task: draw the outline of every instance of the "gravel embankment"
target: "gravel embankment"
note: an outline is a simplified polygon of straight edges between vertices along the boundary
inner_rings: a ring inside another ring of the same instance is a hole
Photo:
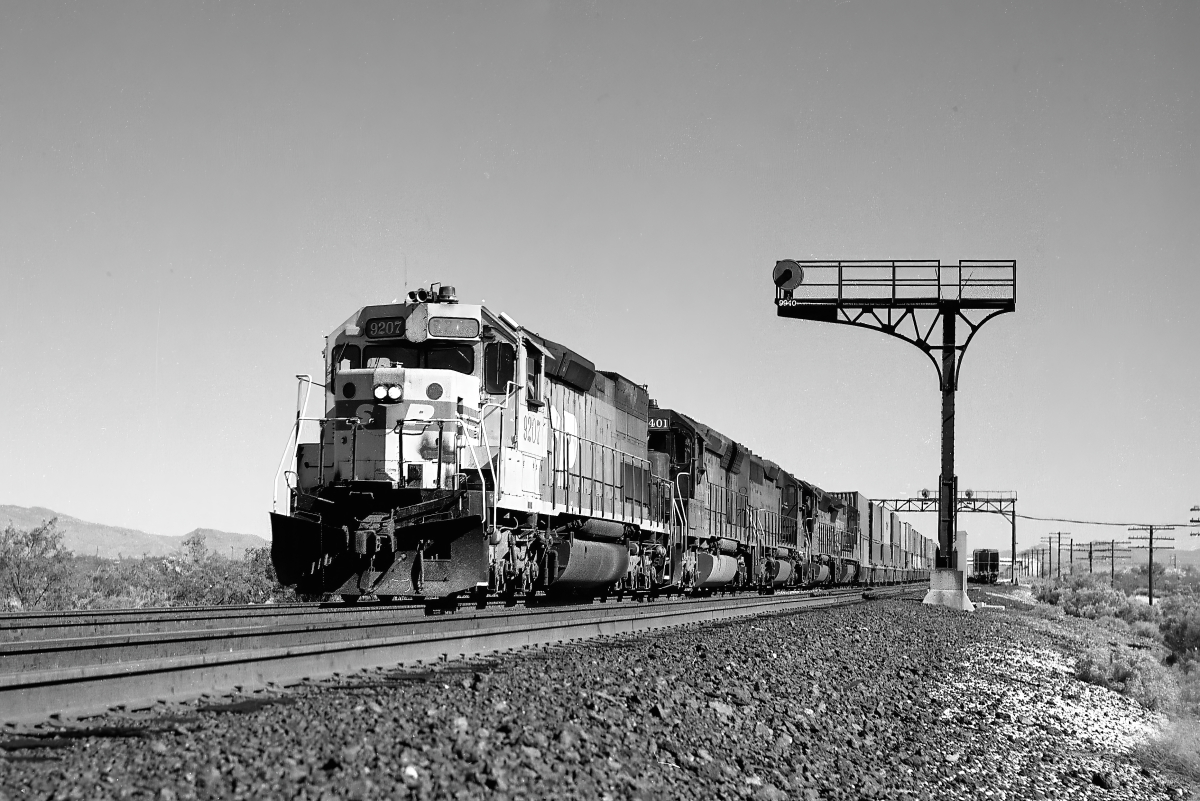
[[[1160,721],[1125,698],[1071,679],[1062,639],[1018,613],[987,609],[970,617],[906,601],[877,601],[853,607],[755,619],[572,644],[464,663],[370,673],[258,696],[235,711],[204,711],[201,704],[80,722],[81,727],[115,726],[106,735],[41,739],[42,748],[14,748],[13,735],[0,736],[0,798],[429,798],[682,799],[748,797],[757,799],[954,798],[1177,798],[1187,794],[1162,776],[1143,770],[1126,755],[1131,744]]]

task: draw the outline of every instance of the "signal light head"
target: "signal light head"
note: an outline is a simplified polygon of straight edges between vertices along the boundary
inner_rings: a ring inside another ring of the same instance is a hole
[[[795,260],[781,260],[776,263],[773,273],[773,282],[781,289],[790,291],[799,286],[803,281],[804,275],[802,267]]]

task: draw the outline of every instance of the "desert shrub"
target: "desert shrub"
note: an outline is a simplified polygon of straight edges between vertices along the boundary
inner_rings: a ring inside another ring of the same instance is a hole
[[[1032,593],[1034,598],[1039,601],[1052,605],[1058,605],[1061,597],[1061,589],[1059,585],[1051,580],[1035,582],[1032,586]]]
[[[27,531],[18,529],[9,523],[0,534],[0,608],[27,610],[70,608],[72,600],[69,590],[70,563],[72,556],[63,543],[63,533],[57,529],[57,519],[51,519]]]
[[[1135,753],[1143,763],[1160,770],[1170,770],[1188,779],[1194,783],[1200,784],[1200,720],[1193,717],[1184,717],[1174,721],[1160,733],[1148,741],[1137,746]]]
[[[1109,585],[1107,578],[1097,574],[1074,574],[1066,577],[1060,581],[1047,582],[1035,587],[1034,595],[1046,603],[1060,606],[1067,615],[1091,619],[1106,620],[1117,618],[1128,624],[1155,624],[1161,617],[1158,608],[1129,597],[1122,591]],[[1150,628],[1142,625],[1140,631],[1149,633]]]
[[[1146,621],[1137,621],[1129,626],[1130,633],[1135,636],[1150,639],[1157,640],[1161,639],[1161,633],[1158,625],[1152,622]]]
[[[169,574],[170,603],[174,605],[255,604],[295,599],[291,591],[279,585],[270,561],[270,548],[249,549],[240,560],[230,559],[208,552],[202,534],[186,540],[183,553],[178,557],[168,558],[160,568]]]
[[[1091,619],[1108,616],[1125,618],[1124,612],[1129,603],[1127,597],[1119,591],[1108,586],[1107,582],[1085,575],[1071,577],[1065,581],[1060,591],[1060,604],[1069,615]]]
[[[170,606],[171,595],[166,575],[157,567],[160,560],[152,558],[125,558],[116,560],[101,559],[76,561],[77,576],[76,607],[91,609],[136,608]]]
[[[1122,619],[1114,616],[1102,616],[1096,619],[1096,622],[1106,628],[1118,633],[1127,634],[1131,633],[1131,627],[1129,623]]]
[[[62,536],[52,520],[28,532],[9,526],[0,534],[0,609],[108,609],[223,604],[247,604],[300,601],[293,591],[280,585],[270,562],[270,548],[248,549],[240,560],[209,552],[201,535],[187,539],[181,552],[165,557],[124,558],[115,560],[73,555],[62,545]]]
[[[1129,598],[1125,606],[1120,613],[1121,618],[1134,625],[1139,622],[1156,622],[1161,619],[1160,606],[1152,606],[1136,598]]]
[[[1164,642],[1177,659],[1185,663],[1200,663],[1200,598],[1189,595],[1177,595],[1162,603],[1162,618],[1161,629]]]
[[[1150,710],[1167,711],[1180,707],[1181,693],[1179,683],[1171,670],[1161,664],[1152,656],[1144,652],[1121,648],[1105,650],[1094,649],[1084,653],[1077,660],[1075,666],[1075,676],[1086,682],[1111,689],[1135,700]]]

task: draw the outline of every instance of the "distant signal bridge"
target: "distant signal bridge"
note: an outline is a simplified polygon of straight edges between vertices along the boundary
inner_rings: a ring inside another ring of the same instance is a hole
[[[1011,579],[1013,584],[1017,584],[1016,561],[1017,546],[1016,513],[1017,493],[1008,491],[984,491],[966,490],[958,493],[955,513],[991,513],[1000,515],[1010,522],[1012,534],[1011,544],[1013,556],[1011,567]],[[920,497],[892,499],[881,499],[873,501],[886,509],[899,513],[938,512],[939,498],[924,490]]]

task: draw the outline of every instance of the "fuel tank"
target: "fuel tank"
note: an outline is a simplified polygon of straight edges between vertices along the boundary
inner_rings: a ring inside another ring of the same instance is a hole
[[[556,559],[555,575],[550,577],[550,590],[561,591],[596,588],[613,584],[626,575],[629,564],[629,554],[627,546],[621,543],[595,542],[576,539],[572,541],[562,541],[551,547]]]
[[[794,566],[789,560],[783,559],[778,559],[775,563],[777,567],[775,574],[772,578],[772,584],[776,586],[780,586],[788,582],[792,576],[794,571]]]
[[[727,555],[716,555],[701,551],[697,554],[696,573],[696,587],[701,588],[710,588],[725,585],[733,581],[737,573],[737,562],[735,558]]]

